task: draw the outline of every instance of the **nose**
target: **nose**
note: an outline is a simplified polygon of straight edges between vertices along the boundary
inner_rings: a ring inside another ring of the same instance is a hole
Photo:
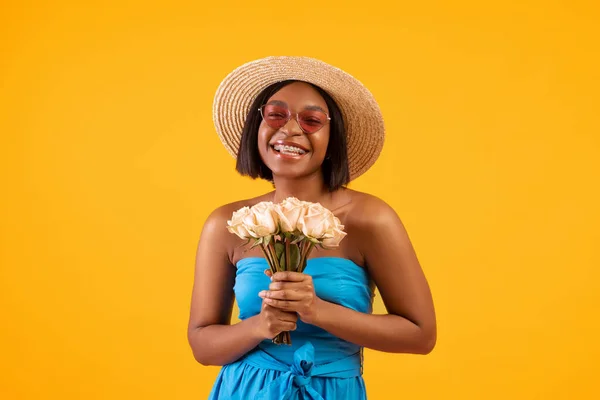
[[[295,116],[292,116],[287,122],[281,129],[281,131],[285,133],[288,136],[295,136],[304,134]]]

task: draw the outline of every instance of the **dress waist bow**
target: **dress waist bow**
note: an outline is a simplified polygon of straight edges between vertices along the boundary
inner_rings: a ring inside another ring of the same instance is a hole
[[[310,382],[312,376],[339,378],[348,378],[357,377],[362,374],[362,357],[360,352],[351,355],[342,359],[318,365],[314,365],[314,347],[311,342],[307,342],[294,352],[292,365],[288,365],[277,360],[262,350],[257,348],[243,358],[242,362],[259,368],[275,370],[283,372],[280,376],[260,391],[254,399],[261,400],[291,400],[299,398],[302,392],[304,398],[312,400],[324,400],[322,396],[311,387]]]

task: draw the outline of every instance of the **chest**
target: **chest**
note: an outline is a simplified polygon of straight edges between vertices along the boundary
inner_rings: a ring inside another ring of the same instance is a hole
[[[342,305],[363,312],[370,312],[373,293],[368,275],[363,268],[346,259],[341,259],[334,257],[326,257],[309,260],[305,273],[312,275],[315,293],[318,297],[326,301]],[[246,258],[237,264],[237,272],[234,287],[235,296],[240,312],[240,320],[260,313],[262,300],[257,294],[262,290],[268,289],[271,280],[264,274],[267,264],[263,258]]]

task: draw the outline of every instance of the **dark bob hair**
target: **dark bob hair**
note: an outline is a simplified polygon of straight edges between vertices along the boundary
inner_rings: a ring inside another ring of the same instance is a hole
[[[248,176],[254,179],[261,178],[273,182],[272,172],[262,161],[258,148],[258,131],[262,118],[259,111],[259,107],[266,103],[268,99],[285,86],[298,81],[294,80],[286,80],[271,85],[262,91],[256,98],[252,104],[244,125],[236,162],[236,169],[241,175]],[[331,193],[350,182],[350,178],[348,162],[346,133],[341,111],[331,96],[318,86],[306,82],[315,88],[324,99],[329,110],[330,119],[330,136],[325,158],[322,164],[322,170],[324,181]]]

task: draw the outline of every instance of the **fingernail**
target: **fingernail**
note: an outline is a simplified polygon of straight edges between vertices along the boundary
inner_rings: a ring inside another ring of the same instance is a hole
[[[258,295],[260,296],[258,297],[265,297],[266,292],[264,291],[260,291]]]

